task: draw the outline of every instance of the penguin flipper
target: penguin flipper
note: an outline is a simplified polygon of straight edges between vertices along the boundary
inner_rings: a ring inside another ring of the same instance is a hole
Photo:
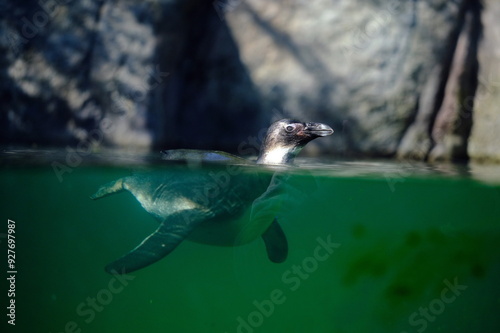
[[[117,180],[106,184],[100,187],[97,191],[97,192],[90,196],[90,198],[94,200],[99,199],[112,194],[120,192],[124,190],[124,180],[125,179],[121,178]]]
[[[273,222],[269,227],[262,235],[265,245],[268,256],[271,261],[275,263],[280,263],[285,261],[287,257],[288,253],[288,244],[285,233],[283,231],[276,218],[274,218]]]
[[[198,224],[197,219],[190,220],[179,215],[173,222],[171,218],[160,224],[156,231],[150,235],[145,239],[134,249],[120,258],[109,264],[105,268],[106,272],[113,274],[123,274],[132,272],[150,265],[163,258],[175,249],[192,231]]]

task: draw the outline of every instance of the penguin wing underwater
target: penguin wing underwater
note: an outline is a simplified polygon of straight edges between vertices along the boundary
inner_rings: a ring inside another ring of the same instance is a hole
[[[286,236],[274,215],[276,211],[275,207],[280,205],[272,205],[271,203],[279,203],[283,200],[277,199],[283,194],[278,190],[281,181],[277,181],[274,175],[270,185],[264,193],[253,202],[250,219],[255,222],[258,219],[271,220],[273,221],[269,227],[262,235],[268,256],[272,262],[279,263],[285,261],[288,253],[288,244]],[[220,162],[225,163],[229,162],[240,164],[254,164],[253,162],[235,155],[220,151],[214,151],[187,149],[178,149],[174,150],[167,150],[161,151],[163,160],[176,161],[185,161],[189,163],[216,163]]]
[[[274,216],[275,209],[261,209],[275,206],[272,202],[276,197],[276,186],[269,186],[273,175],[259,172],[255,169],[248,171],[246,164],[254,164],[244,159],[224,152],[210,151],[181,150],[164,153],[164,158],[171,159],[175,156],[187,157],[194,156],[203,162],[207,161],[225,159],[234,164],[242,164],[243,171],[229,176],[224,186],[211,192],[207,188],[214,178],[208,171],[192,173],[158,172],[133,175],[116,180],[101,187],[91,198],[97,199],[126,190],[136,197],[144,209],[155,217],[161,223],[156,231],[149,236],[133,250],[106,266],[106,271],[110,273],[128,273],[148,266],[169,254],[185,239],[212,245],[233,246],[247,243],[258,237],[263,238],[270,261],[281,262],[286,259],[288,248],[285,234]],[[291,164],[294,158],[307,143],[316,138],[330,135],[334,132],[329,126],[318,123],[304,123],[294,120],[285,119],[274,123],[270,126],[260,152],[256,164],[271,164],[276,165]]]
[[[128,273],[147,266],[161,259],[175,249],[183,240],[188,239],[195,229],[200,229],[193,241],[214,245],[230,246],[249,241],[241,238],[241,231],[248,227],[248,223],[232,225],[238,220],[255,197],[267,188],[266,179],[254,174],[237,175],[230,178],[225,189],[213,187],[214,182],[208,171],[199,170],[193,173],[177,172],[172,170],[167,174],[163,171],[136,174],[118,179],[101,187],[91,198],[96,199],[124,191],[130,192],[140,203],[144,209],[158,220],[159,224],[157,229],[134,249],[117,260],[106,266],[106,272]],[[254,188],[253,192],[247,189]],[[253,238],[253,234],[248,237]]]

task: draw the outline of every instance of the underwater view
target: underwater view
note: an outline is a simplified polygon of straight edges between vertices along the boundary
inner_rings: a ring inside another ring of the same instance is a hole
[[[0,284],[1,332],[84,333],[434,333],[500,333],[500,1],[488,0],[365,0],[275,1],[253,0],[118,0],[114,1],[4,0],[0,2]]]
[[[297,166],[275,169],[258,166],[239,166],[258,178],[278,175],[280,191],[271,205],[288,242],[288,256],[280,264],[269,260],[263,240],[259,238],[239,246],[214,246],[186,240],[163,258],[143,268],[128,273],[106,272],[105,267],[135,247],[158,228],[158,223],[128,191],[99,200],[90,199],[102,185],[133,174],[173,175],[178,181],[201,174],[209,174],[213,181],[202,184],[202,194],[223,202],[229,197],[227,183],[234,174],[228,162],[209,163],[159,160],[154,154],[145,156],[119,155],[104,158],[97,154],[79,162],[69,163],[64,152],[7,151],[2,153],[0,178],[2,217],[0,240],[2,270],[8,277],[2,281],[3,326],[10,332],[229,332],[392,332],[396,333],[427,332],[498,332],[500,328],[500,223],[500,194],[499,169],[476,165],[430,165],[405,162],[297,159]],[[7,320],[15,320],[15,325],[6,325]]]

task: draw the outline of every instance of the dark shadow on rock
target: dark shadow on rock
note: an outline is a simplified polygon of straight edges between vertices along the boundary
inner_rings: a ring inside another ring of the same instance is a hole
[[[127,128],[150,133],[153,147],[170,148],[206,148],[236,151],[238,144],[270,123],[270,117],[263,116],[261,100],[239,55],[238,49],[225,22],[218,17],[211,1],[198,0],[162,2],[146,4],[127,4],[94,0],[84,5],[66,7],[65,18],[59,13],[24,43],[20,43],[16,55],[10,47],[1,50],[6,55],[0,59],[0,96],[4,112],[0,117],[0,144],[75,145],[93,130],[99,129],[100,121],[107,117],[121,128],[121,133],[106,133],[100,144],[118,145],[122,142],[135,143],[134,133],[127,132]],[[22,35],[26,17],[30,19],[42,10],[37,1],[33,0],[20,4],[9,3],[0,5],[5,12],[0,13],[0,24],[7,26],[18,36]],[[134,50],[116,40],[123,33],[125,42],[157,44],[152,60],[146,50],[135,59]],[[154,88],[148,69],[170,74]],[[28,70],[29,74],[10,75],[15,61],[21,61],[21,71]],[[55,78],[63,81],[64,92],[55,91],[59,85],[50,83]],[[139,82],[144,94],[136,98],[134,88]],[[32,92],[25,92],[27,81],[36,87]],[[146,121],[143,125],[136,118],[142,112]],[[102,17],[104,4],[107,8],[107,17]],[[121,31],[120,27],[130,27],[130,31]],[[65,25],[75,23],[69,30]],[[118,77],[122,70],[125,77]],[[133,20],[129,26],[126,19]],[[130,140],[121,140],[128,135]]]
[[[171,73],[165,85],[159,90],[164,110],[162,114],[163,132],[154,131],[158,134],[155,145],[162,148],[183,148],[216,149],[235,152],[239,143],[244,142],[271,121],[262,114],[261,98],[256,90],[245,66],[241,61],[238,48],[225,21],[220,18],[212,2],[198,0],[175,5],[171,12],[182,13],[177,17],[171,17],[166,9],[166,16],[159,28],[160,43],[158,47],[160,66]],[[172,40],[180,46],[176,53],[172,55]],[[174,27],[180,32],[181,36],[171,36]],[[153,117],[150,125],[155,126]],[[163,63],[161,59],[170,59]]]
[[[455,133],[464,139],[465,144],[457,147],[451,152],[454,159],[468,159],[467,150],[467,141],[471,133],[473,123],[473,119],[472,115],[474,106],[472,97],[475,96],[478,86],[478,79],[480,67],[478,58],[479,46],[483,33],[484,27],[481,20],[482,11],[484,9],[480,1],[469,0],[471,26],[470,35],[470,48],[466,60],[467,67],[460,79],[460,85],[462,88],[462,93],[459,97],[461,102],[460,107],[460,122],[456,124]]]
[[[467,151],[468,141],[472,127],[473,100],[478,84],[479,65],[478,58],[479,43],[481,39],[483,28],[481,20],[482,4],[475,0],[468,0],[464,4],[460,17],[458,34],[449,65],[447,76],[443,78],[442,98],[441,103],[437,109],[429,130],[432,143],[432,148],[427,159],[431,161],[468,161]]]
[[[473,100],[476,92],[479,66],[477,57],[478,51],[478,46],[483,30],[481,19],[482,4],[475,0],[466,0],[461,3],[457,20],[447,40],[447,45],[443,50],[443,54],[429,75],[418,98],[417,113],[412,117],[408,119],[408,125],[400,142],[397,154],[399,158],[415,160],[467,160],[467,141],[471,131],[472,123],[472,106],[470,100]],[[461,141],[457,144],[449,145],[451,141]]]
[[[329,69],[315,53],[313,50],[297,45],[290,35],[273,27],[271,23],[261,18],[255,10],[246,2],[242,2],[241,6],[249,13],[256,24],[273,39],[276,44],[285,48],[308,72],[313,74],[319,82],[323,82],[325,85],[329,85],[333,78],[333,75]]]

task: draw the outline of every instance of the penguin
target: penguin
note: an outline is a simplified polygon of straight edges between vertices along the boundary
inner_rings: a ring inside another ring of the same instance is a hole
[[[137,199],[144,209],[158,220],[160,226],[131,251],[106,266],[105,270],[112,274],[123,274],[132,272],[150,265],[167,256],[184,240],[219,246],[236,246],[248,243],[260,237],[264,240],[268,258],[273,262],[279,263],[285,261],[288,251],[287,239],[275,216],[279,207],[276,199],[282,191],[279,180],[274,174],[255,167],[255,165],[291,165],[298,154],[307,143],[317,138],[331,135],[333,131],[331,127],[322,123],[302,122],[290,119],[283,119],[272,124],[268,130],[255,163],[234,155],[219,151],[179,150],[163,151],[163,158],[169,160],[186,158],[204,162],[221,161],[237,165],[229,168],[214,183],[214,171],[202,168],[192,172],[157,172],[136,174],[118,179],[102,186],[90,198],[94,200],[127,190]]]

